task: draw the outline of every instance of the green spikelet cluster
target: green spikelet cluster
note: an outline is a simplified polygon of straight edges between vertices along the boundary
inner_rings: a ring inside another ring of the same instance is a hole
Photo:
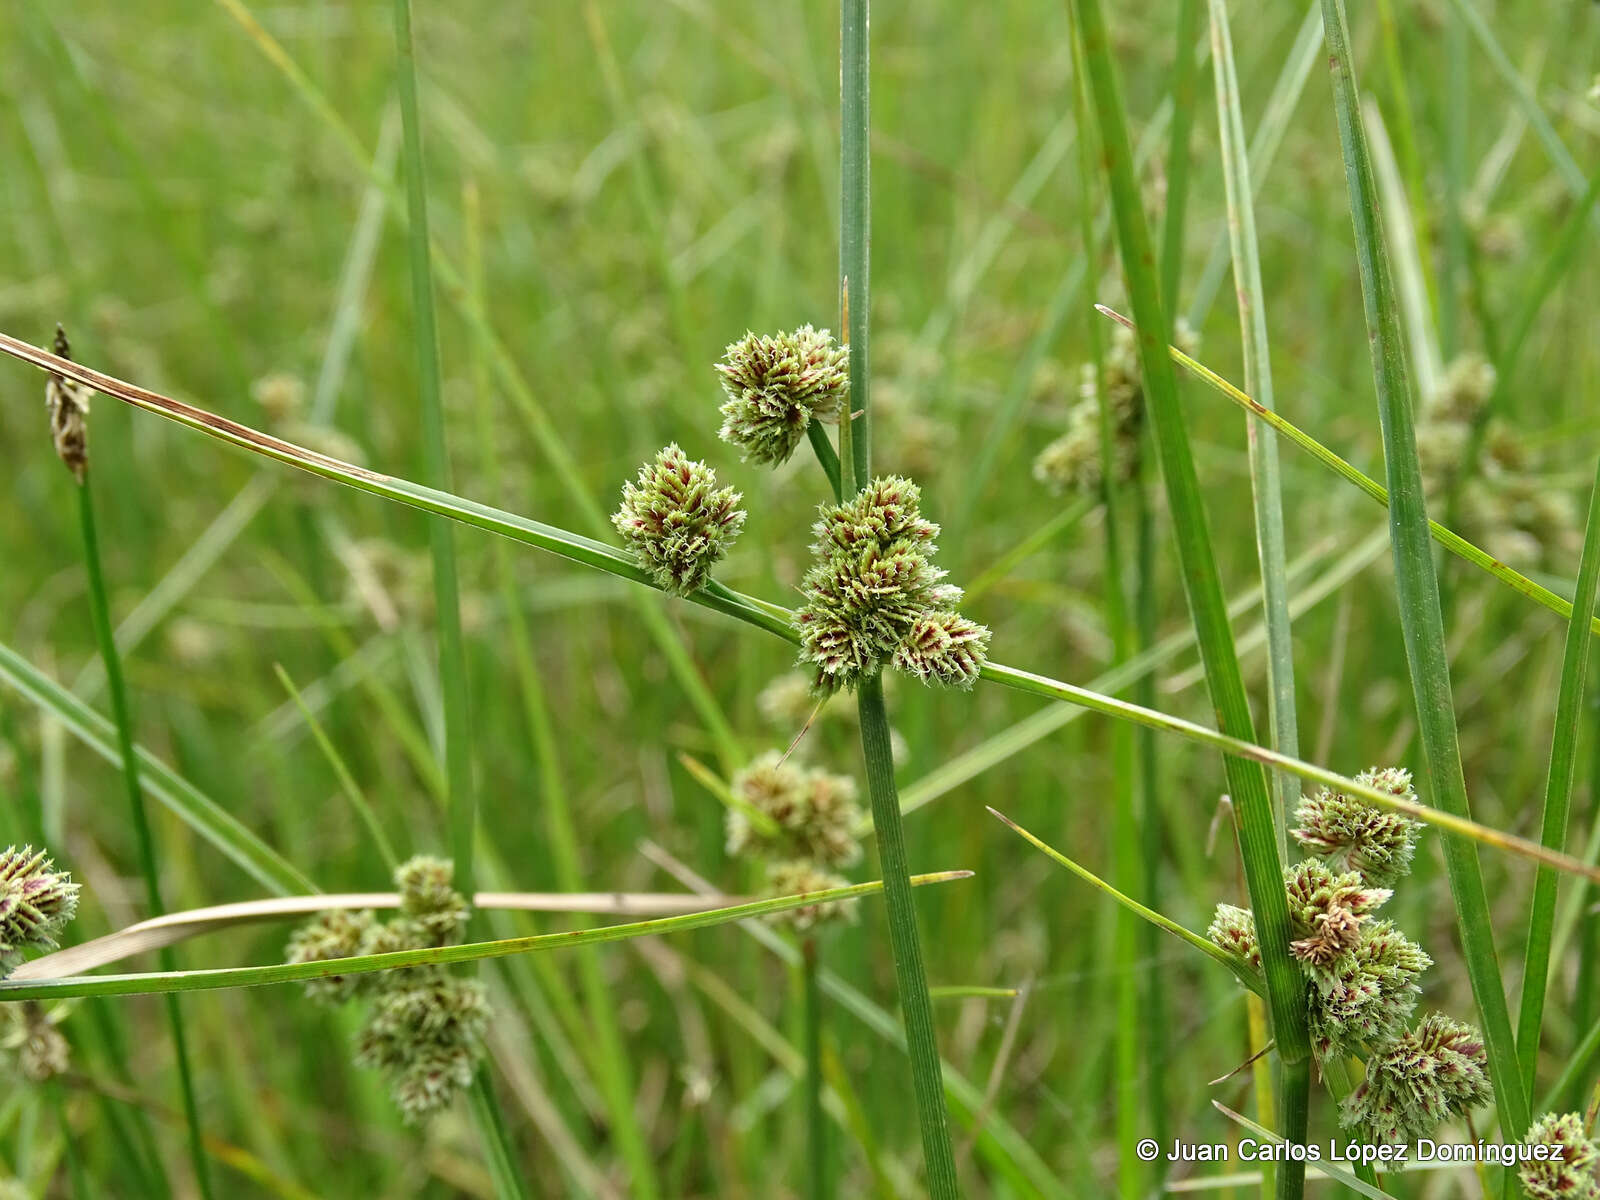
[[[726,347],[723,359],[715,365],[727,398],[721,409],[723,421],[719,437],[740,449],[745,460],[776,465],[788,460],[813,421],[837,422],[849,391],[848,349],[837,345],[829,332],[806,325],[792,332],[769,335],[750,334]]]
[[[1409,873],[1421,825],[1404,815],[1324,787],[1301,801],[1296,811],[1295,839],[1302,847],[1335,869],[1357,872],[1369,885],[1387,887]],[[1372,768],[1357,775],[1355,781],[1409,800],[1416,801],[1409,771],[1399,768]]]
[[[1341,1124],[1355,1128],[1375,1143],[1400,1144],[1415,1142],[1445,1120],[1491,1103],[1493,1096],[1482,1039],[1475,1029],[1436,1012],[1425,1015],[1414,1030],[1405,1034],[1367,1060],[1365,1079],[1341,1103]]]
[[[1528,1200],[1600,1200],[1600,1184],[1595,1175],[1600,1162],[1600,1148],[1588,1135],[1583,1117],[1577,1113],[1556,1114],[1548,1113],[1533,1122],[1526,1139],[1527,1146],[1550,1146],[1559,1150],[1557,1156],[1543,1161],[1529,1160],[1519,1166],[1519,1179]]]
[[[611,519],[641,568],[665,591],[686,596],[707,583],[713,566],[733,547],[747,515],[738,505],[742,495],[732,488],[717,488],[716,473],[703,462],[692,460],[674,443],[662,449],[653,461],[640,466],[637,482],[624,484],[622,505]]]
[[[1102,398],[1092,362],[1081,365],[1077,400],[1068,411],[1066,431],[1040,451],[1033,465],[1033,476],[1055,496],[1071,491],[1090,495],[1100,491],[1104,478],[1101,444]],[[1144,417],[1144,388],[1135,333],[1125,327],[1117,326],[1103,365],[1104,401],[1109,404],[1113,480],[1124,483],[1136,474],[1139,462],[1139,439]],[[1177,345],[1188,353],[1197,348],[1198,340],[1185,321],[1179,320],[1176,336]]]
[[[967,686],[976,678],[985,657],[990,631],[966,621],[953,611],[961,590],[941,582],[946,573],[933,564],[938,526],[921,516],[919,488],[907,479],[892,476],[875,479],[848,501],[823,507],[814,528],[813,564],[802,581],[804,602],[795,616],[801,639],[801,662],[812,668],[814,689],[821,695],[852,688],[890,662],[924,681]]]
[[[848,885],[849,881],[806,859],[772,864],[767,873],[767,894],[775,896],[823,891]],[[802,934],[826,923],[850,923],[856,919],[856,900],[805,905],[770,915],[768,919],[775,923],[788,924]]]
[[[46,852],[13,845],[0,854],[0,978],[14,969],[27,951],[55,949],[60,932],[76,913],[80,886],[73,882],[69,873],[56,871]]]
[[[381,1070],[388,1079],[392,1097],[407,1121],[419,1122],[448,1106],[458,1092],[471,1084],[490,1012],[483,984],[433,964],[308,981],[307,994],[322,1003],[340,1003],[360,995],[370,1004],[357,1041],[357,1063]],[[380,923],[370,911],[333,910],[323,913],[294,932],[287,946],[289,962],[314,962],[455,944],[461,937],[471,913],[467,900],[452,887],[453,865],[447,860],[419,855],[399,865],[394,876],[400,899],[398,914]]]
[[[863,816],[854,779],[822,769],[803,767],[770,750],[733,776],[733,794],[777,824],[776,836],[769,836],[754,827],[744,812],[730,808],[727,820],[727,851],[734,855],[752,853],[807,860],[823,866],[844,867],[860,861],[862,851],[855,831]]]
[[[1372,916],[1393,894],[1388,886],[1409,870],[1418,829],[1415,823],[1326,788],[1300,805],[1294,835],[1301,845],[1327,859],[1309,859],[1285,869],[1292,951],[1307,979],[1306,1004],[1312,1044],[1319,1057],[1363,1055],[1384,1067],[1375,1088],[1407,1086],[1401,1078],[1409,1063],[1422,1069],[1432,1060],[1392,1052],[1434,1035],[1445,1018],[1434,1016],[1414,1033],[1407,1032],[1420,993],[1419,978],[1433,963],[1427,954],[1390,922]],[[1251,968],[1260,970],[1260,956],[1252,913],[1230,905],[1219,905],[1207,933],[1210,940]],[[1361,783],[1402,796],[1411,796],[1410,775],[1402,769],[1372,769],[1357,776]],[[1431,1076],[1414,1081],[1421,1094],[1433,1095]]]

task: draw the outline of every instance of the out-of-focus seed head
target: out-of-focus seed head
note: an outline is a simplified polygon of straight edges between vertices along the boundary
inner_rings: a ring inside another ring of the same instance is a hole
[[[1370,886],[1389,887],[1409,873],[1421,825],[1411,818],[1341,792],[1323,788],[1301,801],[1296,811],[1296,827],[1291,831],[1299,844],[1337,871],[1356,871]],[[1355,781],[1407,800],[1416,801],[1409,771],[1399,768],[1373,768],[1359,774]]]
[[[1425,402],[1425,419],[1470,424],[1479,418],[1493,393],[1497,380],[1496,371],[1492,364],[1480,354],[1468,352],[1458,356],[1450,362],[1432,394]]]
[[[1600,1200],[1600,1184],[1596,1178],[1596,1169],[1600,1162],[1600,1147],[1589,1137],[1582,1114],[1574,1113],[1547,1113],[1534,1122],[1525,1140],[1528,1146],[1550,1146],[1558,1152],[1555,1157],[1543,1161],[1529,1160],[1520,1165],[1518,1173],[1524,1192],[1530,1200]]]
[[[624,484],[622,505],[611,520],[640,565],[664,591],[686,596],[702,587],[709,579],[712,567],[732,548],[747,516],[739,506],[740,493],[731,488],[718,489],[715,473],[706,463],[692,460],[674,443],[661,450],[653,462],[641,466],[637,482]]]
[[[721,361],[716,365],[727,399],[721,407],[723,422],[719,437],[740,449],[746,460],[777,465],[787,460],[806,433],[811,421],[838,421],[849,392],[848,349],[835,343],[829,331],[806,325],[792,332],[773,335],[746,334],[744,338],[728,345]]]
[[[286,961],[290,963],[320,962],[351,957],[371,952],[366,946],[367,939],[374,926],[374,917],[370,910],[333,909],[324,912],[293,931],[286,948]],[[304,982],[306,994],[316,1002],[329,1004],[341,1003],[354,995],[366,975],[334,975]]]
[[[897,648],[892,665],[923,682],[968,689],[976,682],[985,662],[990,633],[988,628],[952,611],[935,611],[922,614],[915,620]]]
[[[470,1085],[490,1011],[482,982],[458,977],[438,968],[425,968],[409,974],[405,982],[376,996],[358,1038],[357,1063],[382,1070],[389,1082],[392,1096],[407,1122],[421,1122],[449,1105],[458,1094]]]
[[[54,1014],[47,1013],[39,1002],[26,1001],[19,1004],[6,1005],[8,1029],[3,1046],[14,1054],[18,1072],[29,1082],[40,1083],[65,1073],[70,1065],[70,1046],[55,1024],[65,1010],[58,1008]]]
[[[849,885],[849,881],[826,871],[809,861],[796,861],[776,864],[768,870],[767,895],[778,896],[818,892]],[[801,933],[825,924],[853,922],[856,918],[856,900],[849,900],[804,905],[769,915],[768,920],[774,923],[788,924]]]
[[[803,859],[827,866],[848,866],[860,860],[861,850],[855,831],[863,813],[857,801],[855,780],[817,768],[802,767],[771,750],[735,774],[730,787],[739,799],[771,820],[778,827],[772,836],[757,829],[743,811],[731,809],[727,819],[727,850],[734,855],[753,852],[786,858]]]
[[[46,388],[46,403],[49,414],[52,441],[59,458],[72,472],[76,480],[82,484],[87,468],[87,421],[92,391],[80,384],[52,372],[48,377]],[[58,357],[71,359],[70,344],[62,327],[57,325],[53,348]]]
[[[304,383],[298,376],[285,372],[276,372],[256,379],[251,385],[251,395],[261,407],[266,418],[276,426],[299,418],[304,409],[306,388]]]
[[[1368,1059],[1364,1080],[1341,1104],[1341,1123],[1378,1143],[1409,1144],[1429,1133],[1443,1121],[1491,1103],[1493,1096],[1482,1038],[1476,1029],[1436,1012],[1427,1014],[1417,1027]]]
[[[459,938],[470,916],[469,902],[453,888],[453,863],[449,860],[420,854],[404,862],[395,871],[394,878],[400,897],[400,915],[423,937],[423,945],[440,946],[454,942]]]
[[[0,854],[0,978],[19,965],[26,951],[55,949],[57,937],[76,912],[80,888],[67,872],[58,872],[45,852],[13,845]]]

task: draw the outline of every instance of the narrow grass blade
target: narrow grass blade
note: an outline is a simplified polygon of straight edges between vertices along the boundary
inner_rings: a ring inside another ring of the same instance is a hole
[[[1361,1180],[1349,1171],[1329,1163],[1319,1165],[1319,1174],[1337,1181],[1361,1195],[1380,1200],[1396,1200],[1391,1194]],[[1257,1137],[1276,1145],[1283,1145],[1286,1139],[1217,1101],[1213,1100],[1212,1105],[1224,1115]]]
[[[1455,813],[1408,801],[1261,745],[1107,695],[992,662],[984,667],[982,678],[1035,695],[1049,697],[1213,747],[1227,756],[1296,774],[1304,780],[1363,799],[1471,841],[1477,841],[1587,879],[1600,881],[1600,869],[1521,837],[1495,830]]]
[[[1429,543],[1430,534],[1413,422],[1413,401],[1396,297],[1385,253],[1378,198],[1362,119],[1343,6],[1338,0],[1323,0],[1324,25],[1351,211],[1384,445],[1398,602],[1420,733],[1433,785],[1443,809],[1458,817],[1471,818],[1461,765],[1437,577]],[[1486,1049],[1504,1140],[1520,1140],[1528,1129],[1529,1111],[1492,933],[1493,928],[1476,846],[1468,839],[1447,835],[1444,846],[1466,965],[1482,1021]]]
[[[148,390],[71,362],[0,332],[0,351],[45,370],[77,381],[97,391],[199,431],[218,440],[360,490],[519,541],[654,589],[651,579],[623,551],[593,539],[506,512],[440,490],[359,467],[288,442],[190,404]],[[774,615],[772,606],[763,606],[712,581],[689,598],[697,604],[734,615],[794,641],[787,621]]]
[[[392,870],[399,864],[399,860],[376,814],[356,783],[346,763],[315,716],[310,710],[285,669],[279,664],[274,664],[275,673],[301,714],[316,743],[334,772],[341,792],[367,830],[385,863]]]
[[[1254,742],[1253,723],[1235,652],[1173,370],[1158,333],[1167,328],[1138,183],[1134,177],[1125,117],[1100,0],[1076,0],[1090,85],[1110,187],[1122,261],[1136,318],[1140,321],[1139,354],[1189,605],[1220,725],[1226,733]],[[1267,777],[1259,765],[1230,755],[1223,760],[1236,810],[1239,841],[1262,951],[1273,1030],[1284,1071],[1282,1126],[1290,1140],[1304,1140],[1310,1050],[1304,1002],[1304,981],[1290,954],[1287,905]],[[1303,1192],[1303,1168],[1290,1162],[1280,1174],[1280,1195],[1292,1200]]]
[[[361,974],[402,967],[464,963],[505,956],[624,941],[635,937],[656,936],[717,926],[810,905],[833,903],[879,893],[883,886],[880,880],[824,890],[763,899],[701,912],[590,929],[458,945],[391,952],[315,962],[190,971],[141,973],[28,981],[0,980],[0,1003],[27,1000],[53,1001],[70,997],[141,995],[205,991],[305,981],[336,975]],[[971,871],[955,870],[912,876],[913,887],[971,878]]]
[[[1274,408],[1269,342],[1255,218],[1238,85],[1225,0],[1209,0],[1213,69],[1231,248],[1247,388],[1266,409]],[[1265,624],[1268,638],[1269,744],[1292,757],[1300,754],[1284,529],[1277,441],[1272,437],[1262,437],[1254,421],[1246,420],[1246,427],[1257,544],[1263,587]],[[1293,776],[1276,776],[1275,781],[1279,854],[1288,859],[1287,818],[1298,800],[1299,787]]]
[[[1168,346],[1169,357],[1208,385],[1299,446],[1386,508],[1390,502],[1390,490],[1365,474],[1317,440],[1177,348]],[[1430,519],[1427,524],[1429,535],[1443,548],[1564,618],[1571,616],[1571,604],[1547,588],[1517,572],[1438,522]],[[1109,318],[1131,327],[1134,323],[1102,304],[1096,308]],[[1591,631],[1600,635],[1600,616],[1590,623]]]
[[[1109,896],[1125,909],[1158,928],[1177,937],[1229,969],[1242,984],[1256,994],[1264,994],[1265,986],[1261,978],[1249,970],[1239,959],[1223,950],[1204,936],[1197,934],[1126,895],[1058,851],[992,807],[986,810],[1035,847],[1097,889]]]
[[[1163,220],[1161,258],[1162,298],[1168,315],[1179,312],[1179,293],[1182,274],[1190,165],[1190,134],[1197,97],[1198,56],[1195,46],[1199,31],[1200,0],[1179,0],[1177,18],[1174,24],[1175,58],[1171,93],[1173,114],[1166,165],[1166,206]],[[1216,70],[1216,44],[1212,42],[1212,58]]]
[[[136,746],[142,787],[199,835],[266,888],[278,894],[317,891],[316,884],[214,800],[205,795],[145,749]],[[40,709],[56,718],[71,734],[108,762],[117,763],[116,731],[110,722],[6,645],[0,644],[0,678]]]
[[[1579,734],[1590,654],[1586,617],[1594,612],[1600,579],[1600,466],[1592,487],[1574,604],[1564,648],[1541,825],[1541,844],[1558,851],[1565,847]],[[1517,1032],[1517,1044],[1524,1088],[1531,1097],[1534,1090],[1557,899],[1557,875],[1546,867],[1537,872],[1532,901]]]

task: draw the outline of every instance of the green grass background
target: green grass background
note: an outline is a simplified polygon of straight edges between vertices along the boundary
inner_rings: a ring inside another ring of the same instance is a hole
[[[720,579],[791,604],[824,480],[803,455],[775,474],[744,466],[715,436],[719,392],[710,364],[733,337],[810,321],[837,327],[837,13],[826,4],[613,3],[423,5],[416,17],[434,230],[453,259],[463,256],[463,186],[479,189],[489,317],[605,508],[640,460],[673,439],[744,490],[750,521]],[[86,363],[253,423],[265,421],[251,384],[275,372],[316,383],[363,194],[363,175],[225,8],[195,1],[59,6],[9,0],[0,60],[0,328],[42,345],[59,319]],[[1058,3],[878,3],[872,18],[876,462],[919,479],[955,582],[968,580],[1059,511],[1030,475],[1031,458],[1059,429],[1089,345],[1090,300],[1123,300],[1113,261],[1081,244],[1068,14]],[[280,662],[304,690],[401,850],[445,850],[447,821],[371,690],[385,685],[436,746],[442,736],[422,517],[249,459],[102,398],[90,431],[114,619],[155,589],[228,502],[258,474],[278,481],[264,508],[126,660],[141,739],[330,891],[383,887],[384,866],[272,671]],[[1087,717],[908,818],[912,869],[973,868],[977,878],[918,894],[931,983],[1034,988],[998,1068],[1009,1000],[937,1000],[945,1057],[982,1087],[1073,1195],[1098,1194],[1115,1174],[1111,908],[986,816],[991,803],[1092,868],[1111,870],[1111,764],[1107,724]],[[722,852],[722,809],[674,760],[718,752],[616,582],[519,548],[515,591],[532,627],[591,888],[674,889],[639,847],[653,840],[729,891],[757,881]],[[647,1134],[669,1195],[774,1195],[800,1186],[799,1092],[763,1043],[729,1014],[725,987],[799,1045],[797,980],[749,937],[724,927],[653,946],[603,949]],[[185,999],[207,1129],[259,1163],[225,1178],[230,1194],[487,1194],[470,1126],[444,1119],[423,1136],[402,1129],[374,1081],[346,1063],[350,1022],[276,989]],[[1328,79],[1317,63],[1257,205],[1279,409],[1372,474],[1382,460]],[[1564,623],[1450,564],[1450,638],[1468,784],[1479,821],[1535,837]],[[0,638],[68,683],[95,657],[68,477],[49,452],[39,376],[16,365],[0,371],[0,447],[8,479],[0,537]],[[1374,762],[1420,766],[1386,553],[1295,623],[1303,756],[1349,774]],[[9,692],[0,696],[0,841],[44,840],[87,886],[76,937],[107,931],[140,916],[135,852],[115,777]],[[1470,46],[1466,164],[1478,282],[1455,295],[1455,351],[1484,348],[1483,325],[1508,323],[1573,201],[1486,58]],[[521,889],[555,888],[539,776],[508,652],[491,545],[459,532],[482,826]],[[1109,665],[1097,518],[1028,559],[969,608],[995,630],[994,657],[1077,682]],[[385,220],[331,421],[377,469],[416,478],[421,460],[403,230]],[[1597,447],[1594,258],[1588,253],[1549,297],[1509,392],[1508,416],[1546,454],[1550,487],[1579,491]],[[580,996],[572,963],[495,971],[520,983],[500,1009],[523,1053],[496,1077],[535,1192],[572,1186],[507,1078],[532,1078],[585,1158],[623,1186],[592,1078],[547,1032],[553,989]],[[1136,966],[1168,980],[1175,1054],[1163,1064],[1175,1129],[1205,1141],[1228,1136],[1208,1097],[1244,1104],[1247,1077],[1207,1086],[1246,1057],[1242,992],[1175,941]],[[254,11],[372,153],[394,100],[390,14],[375,4],[274,4]],[[66,1084],[72,1148],[90,1179],[115,1180],[118,1148],[91,1087],[112,1077],[98,1040],[114,1024],[175,1176],[182,1176],[175,1080],[157,1004],[86,1002],[66,1022],[84,1079]],[[443,381],[459,493],[561,525],[582,524],[505,393],[491,392],[498,486],[487,486],[475,445],[471,333],[441,290]],[[1487,10],[1496,35],[1587,173],[1596,161],[1596,8],[1542,2]],[[1215,754],[1166,740],[1159,745],[1168,913],[1194,928],[1243,891],[1230,837],[1208,838],[1224,782]],[[791,661],[788,647],[690,605],[663,601],[748,753],[787,745],[796,727],[766,720],[755,697]],[[1188,381],[1183,392],[1226,588],[1237,595],[1257,579],[1242,415]],[[903,786],[1038,707],[998,688],[939,695],[902,682],[890,697]],[[837,1009],[828,1029],[884,1158],[909,1170],[918,1160],[905,1057]],[[1399,14],[1404,67],[1432,225],[1448,190],[1443,7],[1411,4]],[[1315,549],[1322,567],[1380,527],[1382,513],[1289,448],[1283,476],[1290,560]],[[1434,836],[1390,912],[1435,955],[1424,1002],[1466,1018],[1472,1010]],[[1135,139],[1159,109],[1172,69],[1171,6],[1139,3],[1112,13]],[[1214,114],[1204,80],[1195,122],[1182,311],[1224,226]],[[157,810],[169,907],[252,898],[255,884]],[[1304,12],[1269,4],[1234,21],[1246,127],[1252,130]],[[49,1176],[62,1139],[48,1096],[16,1090],[0,1100],[0,1155],[34,1184]],[[887,1007],[894,999],[881,907],[827,945],[828,965]],[[355,594],[339,541],[382,543],[419,570],[395,573],[387,628]],[[1519,967],[1530,869],[1485,855],[1503,961]],[[285,930],[268,927],[205,940],[181,952],[185,966],[276,961]],[[1401,115],[1370,13],[1356,9],[1356,61],[1392,132]],[[1203,361],[1242,379],[1227,280],[1201,328]],[[1551,995],[1546,1046],[1568,1047],[1595,1012],[1567,983]],[[1025,399],[991,476],[970,500],[973,458],[1013,394]],[[860,772],[851,730],[821,722],[803,752],[837,769]],[[1162,542],[1162,632],[1187,625],[1170,546]],[[842,1194],[871,1186],[860,1147],[835,1135]],[[1157,691],[1160,708],[1210,722],[1202,687]],[[1583,738],[1574,832],[1580,847],[1596,815]],[[1088,281],[1052,330],[1048,319],[1065,275],[1086,268]],[[1570,594],[1576,551],[1551,555],[1539,579]],[[1167,166],[1158,152],[1142,173],[1152,213],[1160,215]],[[982,1165],[966,1172],[977,1194],[1023,1194]],[[1259,648],[1243,662],[1260,717],[1266,672]]]

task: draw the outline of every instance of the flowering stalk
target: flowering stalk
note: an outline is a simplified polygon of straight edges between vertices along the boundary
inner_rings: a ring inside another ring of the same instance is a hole
[[[112,626],[96,527],[87,446],[88,388],[52,373],[46,386],[52,438],[57,454],[75,478],[93,628],[106,675],[120,759],[151,917],[165,912],[153,839],[144,803],[127,693]],[[176,996],[167,996],[165,1004],[188,1133],[191,1162],[198,1190],[206,1200],[213,1194],[183,1022]],[[62,327],[57,327],[54,348],[59,357],[70,358],[70,345]],[[176,970],[176,960],[170,948],[161,952],[161,968],[166,971]]]

